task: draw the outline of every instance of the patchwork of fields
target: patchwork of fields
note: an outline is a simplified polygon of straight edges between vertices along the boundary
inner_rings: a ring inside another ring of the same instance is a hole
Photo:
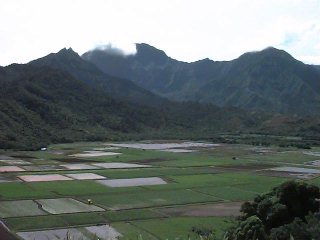
[[[254,147],[246,145],[207,144],[192,142],[153,142],[144,142],[139,144],[129,143],[116,144],[112,143],[81,143],[52,145],[46,151],[30,152],[16,152],[4,151],[0,152],[0,216],[2,223],[0,238],[8,229],[12,234],[9,239],[66,239],[68,235],[73,238],[92,239],[96,236],[100,239],[136,239],[140,236],[144,239],[184,239],[195,236],[192,231],[193,227],[214,229],[217,235],[222,234],[239,211],[242,202],[251,199],[258,194],[268,191],[273,187],[289,179],[299,179],[320,185],[320,157],[320,149],[304,150],[293,148],[263,147]]]

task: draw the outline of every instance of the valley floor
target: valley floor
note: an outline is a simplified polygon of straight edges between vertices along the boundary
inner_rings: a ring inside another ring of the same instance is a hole
[[[251,200],[258,194],[268,191],[275,186],[290,179],[299,179],[320,186],[320,148],[315,147],[309,150],[286,147],[265,147],[235,144],[218,144],[191,142],[144,141],[137,143],[81,143],[53,145],[44,151],[0,151],[0,216],[2,224],[0,235],[7,234],[5,228],[13,234],[12,239],[18,238],[28,240],[46,239],[58,236],[58,239],[64,239],[67,235],[83,239],[139,239],[185,239],[196,237],[193,229],[213,229],[216,235],[222,235],[235,216],[239,215],[240,206],[244,201]],[[7,235],[5,239],[11,239]]]

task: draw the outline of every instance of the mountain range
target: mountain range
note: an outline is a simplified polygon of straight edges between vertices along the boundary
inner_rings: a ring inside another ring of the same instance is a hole
[[[37,66],[48,66],[54,69],[65,71],[72,75],[74,78],[78,79],[91,86],[97,87],[103,90],[111,96],[115,98],[123,100],[127,100],[131,102],[139,103],[145,105],[158,105],[167,101],[165,99],[142,88],[133,83],[132,81],[114,76],[104,73],[100,70],[93,64],[89,62],[84,60],[75,52],[71,48],[69,49],[65,48],[56,53],[52,53],[44,57],[30,62],[29,64]]]
[[[314,115],[320,113],[320,73],[319,66],[305,64],[295,59],[285,51],[270,47],[261,51],[245,53],[238,58],[231,61],[214,61],[207,59],[189,63],[178,61],[169,57],[162,51],[146,44],[136,44],[137,54],[125,56],[99,49],[89,51],[82,55],[82,58],[96,65],[100,70],[111,75],[131,80],[141,87],[157,94],[175,101],[193,101],[203,103],[211,103],[223,107],[233,106],[248,110],[261,111],[295,115]]]
[[[125,56],[113,55],[105,51],[95,50],[80,56],[71,49],[64,49],[60,51],[32,61],[27,64],[15,64],[5,67],[0,67],[0,148],[37,149],[50,143],[83,141],[165,138],[192,139],[214,138],[218,133],[257,133],[317,136],[320,132],[320,119],[316,116],[318,108],[319,69],[315,66],[306,65],[294,59],[283,51],[271,48],[261,52],[245,54],[232,62],[214,62],[208,59],[192,63],[185,63],[169,58],[165,53],[146,44],[137,44],[137,55]],[[238,101],[232,102],[231,94],[236,94]],[[283,69],[282,75],[274,74],[275,70]],[[244,76],[249,76],[245,84],[241,80]],[[273,108],[277,98],[279,108]],[[276,85],[279,80],[287,84]],[[230,95],[227,100],[226,91],[230,91]],[[283,85],[288,86],[284,94]],[[269,60],[270,66],[263,67]],[[304,103],[305,109],[300,106],[300,102]],[[258,85],[254,85],[254,75]],[[246,69],[246,73],[241,73],[242,69]],[[247,90],[240,89],[247,85]],[[261,98],[255,99],[256,94]],[[298,97],[294,102],[293,96]],[[291,98],[284,95],[291,94]],[[295,102],[296,108],[292,107]],[[276,67],[280,63],[284,64]],[[288,87],[292,83],[292,88]],[[221,96],[220,101],[217,96]]]

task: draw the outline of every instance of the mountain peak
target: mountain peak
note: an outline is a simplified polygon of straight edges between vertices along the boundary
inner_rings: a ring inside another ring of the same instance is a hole
[[[71,48],[64,48],[59,51],[55,53],[51,53],[41,58],[34,60],[29,63],[42,66],[49,66],[54,67],[59,69],[59,68],[70,64],[71,62],[81,64],[84,60],[80,57],[78,53],[77,53]]]
[[[268,47],[260,51],[260,53],[265,53],[277,55],[290,56],[292,58],[293,58],[290,54],[285,51],[281,49],[276,48],[271,46]]]
[[[283,51],[283,50],[276,48],[272,46],[269,46],[260,51],[263,52],[263,51],[276,52]]]
[[[73,56],[80,57],[78,53],[76,53],[71,47],[69,48],[64,48],[57,52],[56,55],[61,56]]]
[[[259,60],[266,59],[282,60],[293,61],[298,61],[290,55],[290,54],[283,50],[282,50],[271,46],[259,51],[254,51],[245,53],[238,58],[238,59],[253,58],[255,59],[255,61],[259,59]]]
[[[145,43],[138,43],[136,44],[137,52],[135,56],[138,59],[143,62],[151,62],[160,63],[164,62],[168,60],[168,57],[165,52],[154,47]]]

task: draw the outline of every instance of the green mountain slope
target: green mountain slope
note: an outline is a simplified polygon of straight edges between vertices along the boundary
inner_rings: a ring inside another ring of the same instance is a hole
[[[167,100],[156,95],[138,86],[131,81],[117,77],[111,76],[104,73],[91,63],[84,60],[75,52],[71,49],[63,49],[56,53],[52,53],[44,57],[30,62],[29,64],[36,66],[46,66],[57,69],[65,71],[72,75],[73,77],[82,81],[85,83],[103,90],[113,97],[117,98],[122,100],[125,99],[131,102],[150,105],[155,106],[160,105],[167,102]]]
[[[198,94],[204,94],[203,101],[215,102],[219,105],[230,105],[252,109],[284,113],[305,114],[319,114],[320,106],[320,75],[316,69],[312,66],[306,65],[296,60],[285,52],[273,48],[269,48],[260,52],[244,54],[232,62],[231,70],[219,80],[209,82],[198,90]]]
[[[273,48],[268,48],[259,52],[247,53],[232,61],[218,62],[206,59],[190,63],[180,62],[169,57],[162,51],[146,44],[137,44],[137,54],[124,57],[106,52],[98,49],[86,53],[81,57],[93,63],[103,71],[112,75],[129,79],[148,90],[174,100],[183,101],[191,101],[211,103],[221,106],[233,106],[251,110],[273,112],[288,114],[311,115],[320,113],[320,74],[318,66],[308,65],[298,61],[284,51]]]
[[[0,69],[0,148],[11,148],[36,149],[51,143],[80,141],[130,139],[142,138],[146,139],[155,138],[189,138],[197,139],[214,137],[216,133],[227,132],[249,131],[257,129],[270,116],[252,113],[233,108],[221,108],[209,104],[185,103],[176,103],[172,102],[156,108],[118,100],[111,97],[103,90],[98,87],[91,86],[63,71],[46,67],[39,67],[28,64],[24,65],[15,64]]]
[[[34,62],[30,64],[22,65],[14,64],[7,67],[0,67],[0,148],[36,149],[51,143],[71,142],[76,141],[146,139],[211,139],[222,133],[255,133],[300,135],[318,137],[320,132],[320,119],[315,117],[305,118],[266,114],[256,111],[247,111],[232,107],[221,107],[206,103],[182,102],[184,103],[170,102],[159,97],[161,104],[143,105],[141,101],[136,102],[130,97],[121,97],[121,93],[111,94],[107,88],[110,83],[105,77],[97,80],[88,77],[86,81],[83,74],[88,72],[87,66],[94,66],[85,62],[82,69],[80,63],[74,64],[73,57],[72,60],[64,62],[67,66],[65,70],[50,67]],[[133,84],[125,86],[132,90],[127,86],[132,86],[136,95],[145,92],[154,99],[158,98]],[[200,63],[198,74],[206,73],[200,70],[203,65]],[[96,76],[99,71],[95,71],[90,76]],[[58,63],[64,65],[59,57]],[[81,79],[75,78],[77,73]],[[102,73],[98,73],[102,76],[108,76]],[[157,61],[163,61],[159,57]],[[70,57],[70,52],[66,55]]]
[[[112,139],[123,133],[136,133],[150,129],[156,129],[161,127],[164,123],[162,115],[150,108],[146,107],[139,107],[115,100],[97,88],[91,87],[81,81],[77,80],[67,73],[45,67],[36,67],[28,65],[12,65],[5,68],[0,68],[0,148],[22,147],[23,148],[36,148],[42,145],[46,145],[50,142],[63,142],[85,140]]]

